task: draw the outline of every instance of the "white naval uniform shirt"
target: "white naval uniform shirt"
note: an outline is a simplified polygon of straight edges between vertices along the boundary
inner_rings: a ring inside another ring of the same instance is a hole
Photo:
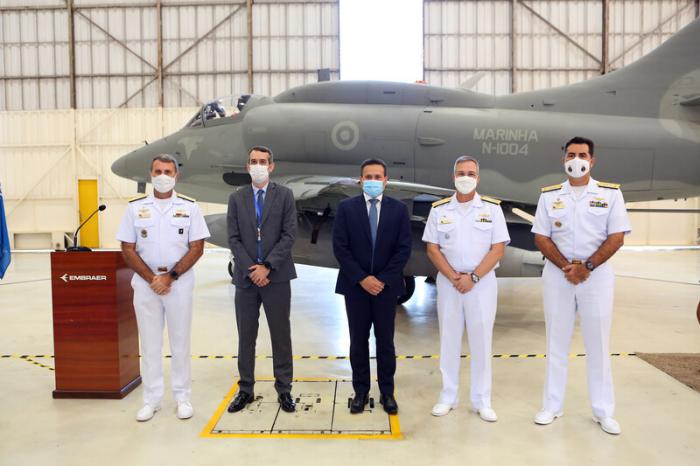
[[[203,217],[196,203],[188,198],[180,196],[173,192],[170,205],[161,211],[156,204],[155,198],[151,195],[131,201],[128,205],[117,234],[117,240],[136,244],[136,252],[154,273],[159,273],[158,268],[169,270],[188,252],[190,242],[208,238],[210,234]]]
[[[423,242],[438,244],[443,255],[454,270],[461,273],[472,272],[481,262],[493,244],[504,242],[508,244],[510,240],[504,216],[500,205],[485,201],[477,192],[466,212],[459,208],[460,203],[454,194],[448,203],[433,207],[430,212],[422,238]]]
[[[577,260],[586,261],[594,254],[610,234],[622,232],[627,234],[632,231],[621,191],[606,183],[600,183],[591,178],[584,193],[577,199],[568,181],[554,187],[550,190],[544,189],[540,196],[535,216],[535,221],[531,232],[550,237],[561,253],[568,261]]]

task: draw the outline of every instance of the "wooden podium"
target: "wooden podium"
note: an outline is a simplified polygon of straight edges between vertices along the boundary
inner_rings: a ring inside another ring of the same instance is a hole
[[[133,272],[124,262],[121,252],[51,252],[51,268],[56,389],[53,393],[53,398],[98,398],[121,399],[140,384],[138,332],[133,306],[133,291],[130,284]]]

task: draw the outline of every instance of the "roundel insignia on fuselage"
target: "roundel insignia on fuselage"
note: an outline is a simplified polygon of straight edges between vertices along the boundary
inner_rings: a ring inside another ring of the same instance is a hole
[[[360,134],[359,128],[355,122],[349,120],[345,120],[337,123],[333,128],[331,132],[331,139],[334,146],[338,149],[345,151],[351,150],[355,148],[359,142]]]

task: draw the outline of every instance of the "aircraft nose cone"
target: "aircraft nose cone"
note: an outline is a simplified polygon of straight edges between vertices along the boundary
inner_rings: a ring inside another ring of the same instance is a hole
[[[127,157],[121,157],[112,163],[111,169],[113,173],[119,176],[123,177],[127,177],[127,164],[125,158]]]

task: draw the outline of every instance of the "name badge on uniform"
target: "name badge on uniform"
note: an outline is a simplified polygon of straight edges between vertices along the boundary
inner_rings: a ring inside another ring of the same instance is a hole
[[[147,238],[148,236],[148,231],[146,229],[142,229],[140,233],[141,237],[143,238]]]
[[[608,208],[609,206],[605,198],[602,198],[598,197],[590,201],[589,205],[590,207],[599,208]]]
[[[443,225],[446,224],[451,224],[454,222],[448,217],[441,217],[439,220],[439,224]]]
[[[480,213],[476,218],[476,222],[479,223],[492,223],[492,221],[491,217],[489,213]]]
[[[189,213],[185,210],[176,210],[173,215],[174,218],[189,218]]]
[[[558,210],[566,208],[564,202],[559,199],[556,199],[552,204],[552,209],[554,210]]]
[[[147,219],[151,217],[151,215],[150,210],[146,207],[142,207],[138,212],[138,218],[141,219]]]

